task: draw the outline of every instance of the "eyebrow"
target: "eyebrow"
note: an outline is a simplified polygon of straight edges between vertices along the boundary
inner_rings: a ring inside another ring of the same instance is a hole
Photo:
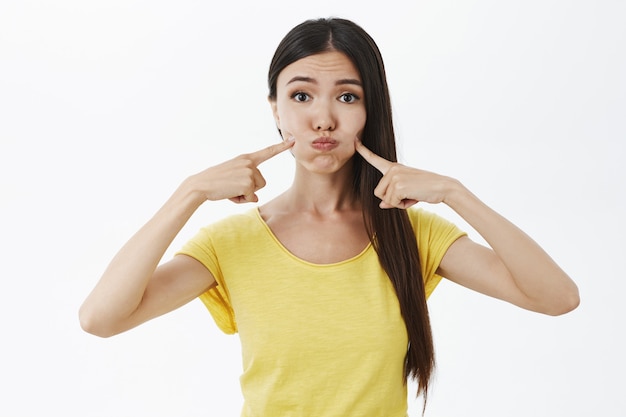
[[[286,86],[294,82],[306,82],[314,84],[318,84],[317,80],[311,77],[303,76],[295,76],[286,83]],[[353,85],[362,86],[361,80],[356,79],[349,78],[345,79],[336,80],[335,85]]]

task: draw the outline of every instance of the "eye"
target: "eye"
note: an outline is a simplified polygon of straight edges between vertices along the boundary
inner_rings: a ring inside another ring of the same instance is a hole
[[[309,95],[306,93],[300,91],[295,93],[291,96],[295,101],[300,102],[305,102],[309,100]]]
[[[345,103],[352,103],[360,99],[359,98],[359,97],[352,93],[345,93],[340,96],[339,100]]]

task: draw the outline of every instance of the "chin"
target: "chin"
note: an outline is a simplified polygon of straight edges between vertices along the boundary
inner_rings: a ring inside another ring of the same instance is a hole
[[[298,161],[309,172],[317,174],[334,174],[347,169],[351,166],[351,158],[347,159],[339,158],[333,155],[324,155],[322,156],[318,156],[307,161]]]

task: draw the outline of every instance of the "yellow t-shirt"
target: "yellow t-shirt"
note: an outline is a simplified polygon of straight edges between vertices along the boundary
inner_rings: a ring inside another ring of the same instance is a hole
[[[240,379],[244,402],[242,417],[286,417],[290,416],[339,417],[351,416],[376,417],[406,417],[408,408],[406,387],[403,377],[403,367],[408,341],[406,330],[392,284],[380,265],[375,251],[371,244],[355,257],[338,263],[319,265],[302,260],[292,254],[277,240],[256,209],[232,216],[200,230],[179,252],[193,257],[205,265],[215,277],[218,285],[200,296],[221,330],[228,334],[239,333],[242,349],[243,373]],[[448,247],[464,233],[451,223],[431,213],[418,209],[410,209],[409,214],[416,233],[422,272],[428,297],[442,278],[435,273]]]

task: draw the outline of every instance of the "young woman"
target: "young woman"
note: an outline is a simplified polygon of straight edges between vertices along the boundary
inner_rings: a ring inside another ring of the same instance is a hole
[[[123,332],[200,297],[223,332],[240,334],[244,371],[240,381],[244,396],[243,416],[405,416],[407,412],[406,378],[415,378],[425,398],[435,359],[426,300],[442,277],[474,290],[536,312],[558,316],[575,308],[579,301],[577,286],[531,238],[483,203],[456,179],[397,164],[390,103],[382,57],[372,38],[357,25],[341,18],[305,21],[291,30],[279,45],[269,69],[269,101],[283,141],[210,168],[186,179],[156,214],[121,248],[80,310],[81,325],[86,331],[104,337]],[[292,186],[273,200],[203,228],[173,259],[160,265],[161,258],[183,225],[203,202],[228,199],[236,203],[258,202],[255,192],[266,185],[258,167],[263,162],[286,150],[294,155],[296,167]],[[412,206],[419,202],[448,204],[478,232],[491,247],[476,244],[457,227],[438,216]]]

